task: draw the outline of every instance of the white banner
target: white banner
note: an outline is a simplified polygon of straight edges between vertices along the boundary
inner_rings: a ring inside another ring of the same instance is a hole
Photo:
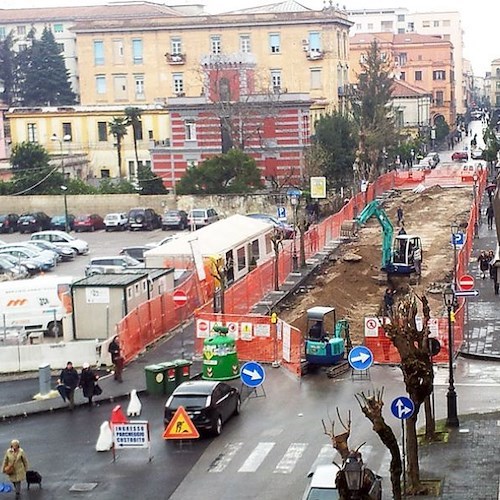
[[[110,293],[109,288],[101,287],[89,287],[85,289],[86,299],[86,303],[91,304],[110,304]]]

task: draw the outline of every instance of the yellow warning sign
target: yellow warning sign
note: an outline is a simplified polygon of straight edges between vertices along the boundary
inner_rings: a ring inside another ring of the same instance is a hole
[[[200,437],[199,433],[184,408],[180,406],[175,413],[164,432],[163,437],[165,439],[187,439],[198,438]]]

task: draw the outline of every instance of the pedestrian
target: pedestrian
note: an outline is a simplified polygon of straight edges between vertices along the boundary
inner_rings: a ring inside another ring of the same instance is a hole
[[[413,251],[413,255],[415,272],[417,276],[418,280],[420,280],[421,274],[421,273],[422,251],[420,247],[416,246]]]
[[[493,279],[494,287],[494,291],[495,295],[499,295],[499,291],[500,285],[498,282],[498,268],[495,264],[494,261],[490,261],[490,278]]]
[[[481,278],[484,279],[486,278],[486,271],[488,271],[489,267],[489,261],[487,253],[483,250],[480,254],[477,260],[478,261],[481,274]]]
[[[24,450],[20,446],[19,440],[15,439],[11,441],[9,449],[6,452],[3,461],[2,471],[9,477],[9,479],[13,484],[15,491],[15,498],[19,498],[21,493],[21,482],[26,480],[26,472],[28,468],[28,462]]]
[[[491,202],[486,211],[487,220],[488,224],[488,229],[491,230],[493,229],[494,211],[492,203]]]
[[[402,225],[398,232],[398,235],[406,235],[407,233],[403,225]]]
[[[118,334],[113,339],[109,345],[108,351],[111,355],[111,359],[114,366],[114,379],[119,382],[123,382],[122,378],[122,374],[123,366],[124,361],[122,356],[120,343]]]
[[[93,405],[92,397],[97,394],[96,387],[96,383],[99,377],[94,372],[90,367],[89,363],[84,363],[82,369],[80,376],[79,387],[82,388],[84,397],[88,399],[88,404],[91,409]]]
[[[397,215],[397,219],[398,225],[404,225],[404,214],[403,210],[401,206],[398,206],[396,214]]]
[[[386,288],[386,290],[384,296],[384,309],[385,315],[391,318],[392,318],[393,313],[394,297],[395,291],[394,291],[390,288]]]
[[[59,384],[64,386],[64,393],[69,403],[70,410],[73,410],[74,406],[74,395],[75,391],[78,386],[79,382],[79,376],[77,370],[73,366],[72,362],[68,360],[66,367],[61,372],[58,382]]]

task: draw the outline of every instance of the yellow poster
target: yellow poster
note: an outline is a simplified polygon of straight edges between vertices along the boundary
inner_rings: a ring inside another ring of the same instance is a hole
[[[319,177],[310,177],[310,186],[311,198],[316,199],[321,199],[326,198],[326,177],[323,176]]]

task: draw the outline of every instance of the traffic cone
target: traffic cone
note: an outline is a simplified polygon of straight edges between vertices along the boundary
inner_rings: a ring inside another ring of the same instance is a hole
[[[96,451],[100,452],[103,451],[108,451],[112,449],[113,443],[113,439],[111,427],[108,421],[101,423],[99,436],[96,445]]]
[[[140,401],[136,391],[135,389],[131,391],[130,396],[130,401],[127,410],[127,415],[130,416],[139,416],[141,412],[142,406],[141,401]]]
[[[113,408],[111,416],[111,424],[116,424],[127,423],[128,421],[121,408],[121,405],[117,405]]]

